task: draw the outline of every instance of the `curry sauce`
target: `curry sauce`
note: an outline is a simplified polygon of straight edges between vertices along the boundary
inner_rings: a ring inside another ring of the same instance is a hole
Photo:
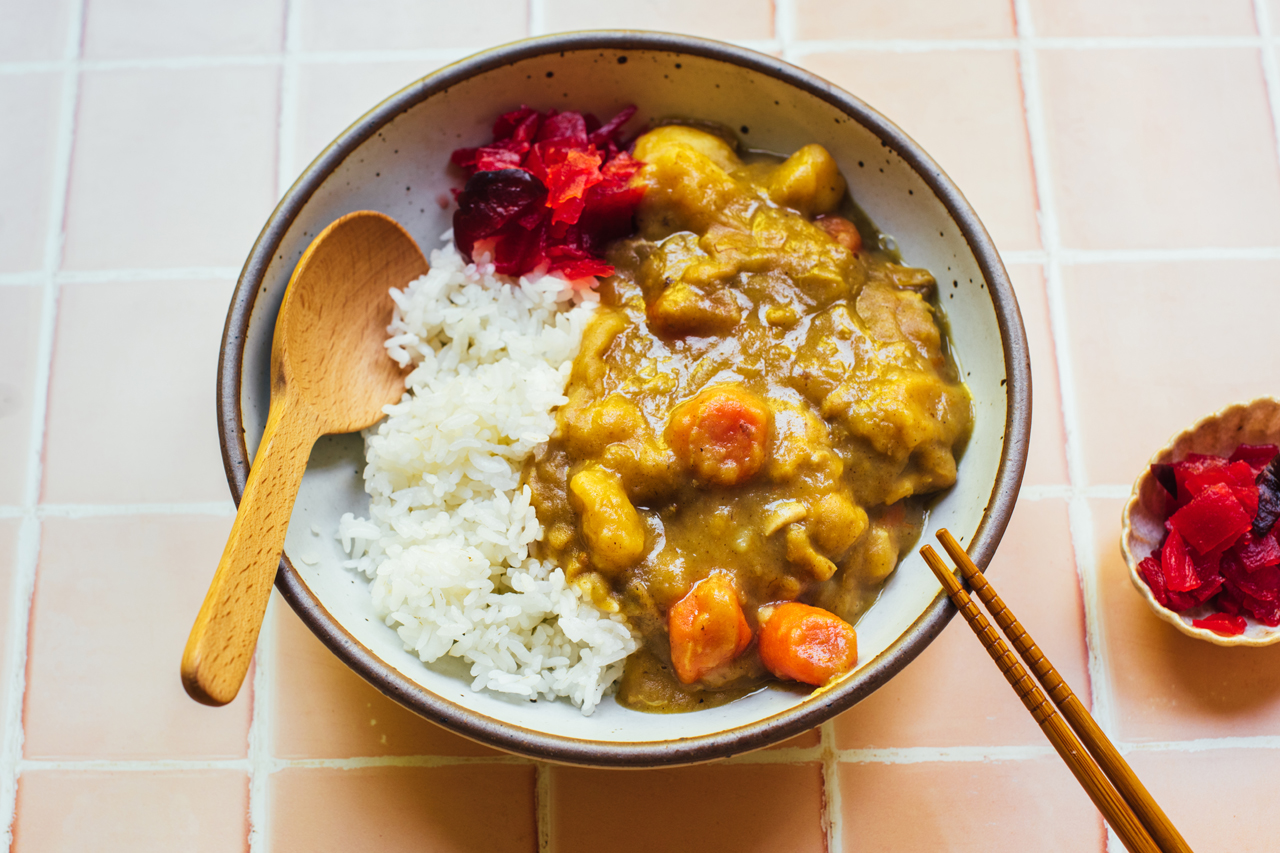
[[[638,235],[615,243],[607,259],[617,271],[600,286],[601,304],[585,333],[550,440],[525,470],[544,533],[538,556],[554,561],[603,608],[622,611],[645,644],[628,662],[617,701],[640,710],[677,711],[717,704],[773,679],[759,655],[758,632],[778,605],[795,601],[817,606],[852,624],[870,604],[923,523],[921,496],[951,486],[972,419],[970,399],[946,350],[932,276],[862,244],[862,233],[838,212],[846,202],[845,181],[826,149],[810,144],[783,161],[744,163],[730,143],[712,133],[671,125],[642,135],[635,148],[645,195],[637,213]],[[735,597],[744,624],[731,626],[727,654],[698,666],[672,658],[673,610],[709,577]]]

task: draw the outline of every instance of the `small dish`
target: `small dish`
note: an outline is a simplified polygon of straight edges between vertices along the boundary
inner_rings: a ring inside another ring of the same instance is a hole
[[[1269,627],[1246,615],[1247,628],[1242,635],[1227,636],[1192,625],[1192,621],[1210,615],[1214,610],[1208,603],[1180,614],[1161,605],[1137,570],[1138,564],[1161,547],[1166,533],[1163,520],[1168,496],[1151,472],[1150,465],[1179,461],[1194,453],[1229,456],[1239,444],[1280,444],[1280,402],[1270,398],[1260,398],[1248,403],[1234,404],[1204,418],[1188,429],[1173,437],[1169,444],[1152,457],[1148,466],[1136,480],[1131,496],[1122,513],[1121,548],[1129,570],[1130,579],[1156,615],[1189,636],[1221,646],[1266,646],[1280,641],[1280,627]]]

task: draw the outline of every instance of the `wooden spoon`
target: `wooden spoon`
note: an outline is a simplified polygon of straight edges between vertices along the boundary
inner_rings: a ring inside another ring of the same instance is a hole
[[[365,211],[347,214],[330,225],[312,242],[297,264],[276,320],[271,361],[271,399],[269,415],[224,552],[192,630],[182,659],[182,679],[189,696],[204,704],[222,706],[235,698],[248,669],[280,559],[291,513],[313,444],[321,435],[357,431],[375,424],[383,415],[383,406],[397,402],[404,392],[403,372],[383,348],[394,307],[388,292],[428,272],[428,264],[414,241],[395,221],[377,212]]]

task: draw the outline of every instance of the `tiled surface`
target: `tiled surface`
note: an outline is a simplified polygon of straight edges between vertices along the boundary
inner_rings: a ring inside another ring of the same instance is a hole
[[[194,0],[170,0],[160,3],[131,0],[94,0],[86,5],[83,54],[89,59],[110,59],[258,54],[278,52],[283,46],[285,0],[220,0],[215,4]]]
[[[395,853],[428,850],[444,853],[520,853],[536,849],[537,827],[534,791],[536,770],[530,763],[480,766],[425,767],[290,768],[271,775],[270,783],[273,806],[268,843],[272,849],[341,853],[351,850],[355,839],[377,839],[377,849]]]
[[[35,405],[37,364],[39,360],[40,321],[43,295],[41,288],[34,286],[0,287],[0,503],[14,505],[22,503],[30,460],[29,448],[32,412]]]
[[[799,39],[819,41],[877,39],[988,39],[1013,37],[1015,30],[1014,5],[1004,0],[972,0],[962,3],[945,0],[898,0],[890,3],[872,2],[854,2],[832,3],[821,0],[796,0],[796,35]]]
[[[61,289],[50,385],[45,443],[43,500],[53,503],[92,504],[225,501],[228,497],[212,407],[223,321],[232,290],[232,282],[215,280],[72,284]],[[175,318],[174,322],[156,324],[156,317]]]
[[[1068,49],[1044,50],[1039,57],[1044,92],[1049,156],[1058,194],[1062,244],[1071,249],[1178,249],[1193,246],[1233,247],[1274,245],[1280,241],[1280,174],[1260,51],[1255,48],[1203,48],[1192,51],[1156,47],[1091,51]]]
[[[299,11],[298,36],[302,49],[319,52],[340,51],[419,50],[471,48],[470,52],[525,37],[528,33],[529,4],[520,0],[475,0],[465,3],[423,3],[412,0],[366,0],[357,4],[341,0],[309,0]]]
[[[224,770],[129,772],[110,772],[82,770],[36,770],[24,773],[19,782],[16,815],[13,828],[14,848],[35,853],[58,853],[69,850],[127,850],[133,853],[167,853],[179,850],[194,853],[216,853],[244,850],[247,831],[248,776],[242,771]]]
[[[270,629],[273,633],[271,669],[277,674],[274,725],[272,736],[274,755],[288,759],[323,759],[397,755],[496,756],[502,753],[462,738],[410,712],[378,692],[329,652],[282,600],[277,600]]]
[[[1280,0],[863,0],[836,4],[805,0],[646,0],[620,5],[577,0],[165,2],[147,0],[0,0],[0,818],[17,850],[348,851],[352,838],[377,838],[379,848],[554,853],[672,849],[840,851],[904,850],[1110,853],[1099,817],[962,624],[954,623],[897,679],[833,722],[770,749],[710,766],[644,773],[552,768],[486,749],[405,712],[338,663],[277,598],[250,682],[229,709],[209,710],[186,699],[177,680],[178,655],[231,521],[213,426],[214,362],[232,280],[278,195],[332,137],[384,96],[470,51],[558,28],[670,28],[735,41],[822,74],[867,100],[923,143],[975,206],[1004,254],[1024,317],[1035,379],[1032,441],[1020,504],[991,569],[993,581],[1198,849],[1272,850],[1278,819],[1268,794],[1280,736],[1280,650],[1225,650],[1188,640],[1151,616],[1132,589],[1116,546],[1120,502],[1153,448],[1203,414],[1236,400],[1280,392],[1274,329],[1280,278],[1280,165],[1273,108],[1280,106]]]
[[[245,757],[253,690],[247,689],[229,706],[218,711],[193,703],[183,692],[176,670],[192,617],[199,607],[230,528],[231,518],[154,515],[117,518],[48,519],[44,523],[29,634],[27,685],[23,714],[26,757],[47,759],[229,759]]]
[[[1273,357],[1267,313],[1248,307],[1271,304],[1280,272],[1280,259],[1257,261],[1230,260],[1080,265],[1064,270],[1065,316],[1076,379],[1076,405],[1082,434],[1079,448],[1088,484],[1130,483],[1149,457],[1175,434],[1202,417],[1236,401],[1275,394],[1280,383],[1280,363]],[[1202,285],[1212,281],[1212,298]],[[1125,417],[1127,412],[1141,412],[1141,417]]]
[[[59,133],[59,97],[64,75],[55,71],[28,75],[0,77],[0,114],[7,118],[0,126],[0,274],[38,270],[44,267],[54,164]]]
[[[81,75],[74,152],[71,162],[63,266],[71,271],[146,268],[238,267],[274,203],[280,68],[270,65],[213,65],[169,69],[149,67],[86,71]]]
[[[1246,0],[1218,0],[1208,3],[1197,0],[1076,0],[1030,0],[1038,32],[1049,37],[1130,36],[1246,36],[1257,33],[1254,4]]]
[[[670,770],[625,772],[559,768],[552,769],[551,845],[554,849],[570,851],[610,850],[619,853],[644,853],[667,848],[674,836],[684,850],[786,850],[798,853],[821,853],[825,846],[819,822],[823,792],[821,765],[815,762],[783,765],[724,765]],[[648,804],[653,811],[633,807],[640,802]]]
[[[1103,829],[1097,812],[1063,763],[1054,754],[1015,761],[921,763],[842,763],[839,772],[847,831],[841,850],[851,853],[872,853],[890,850],[942,850],[984,853],[993,849],[1050,853],[1093,853],[1101,848]],[[1043,827],[1061,827],[1060,832],[1044,832]]]

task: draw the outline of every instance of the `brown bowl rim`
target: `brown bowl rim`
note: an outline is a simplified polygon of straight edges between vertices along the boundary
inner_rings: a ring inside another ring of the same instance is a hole
[[[537,56],[571,50],[658,51],[716,59],[776,78],[831,104],[870,131],[917,172],[944,205],[977,260],[1000,327],[1007,385],[1006,431],[994,486],[968,552],[981,568],[989,562],[1011,516],[1025,467],[1031,420],[1031,377],[1027,342],[1013,289],[991,238],[960,190],[916,142],[861,100],[818,77],[777,59],[740,47],[686,35],[637,31],[585,31],[532,38],[487,50],[432,73],[384,100],[337,137],[304,171],[284,195],[260,233],[244,265],[229,308],[218,366],[217,391],[218,426],[224,465],[234,499],[239,503],[250,466],[240,405],[243,358],[252,311],[268,265],[296,216],[326,179],[356,147],[375,134],[383,124],[427,98],[480,73]],[[846,684],[838,684],[790,710],[745,725],[703,736],[660,742],[599,742],[552,735],[502,722],[443,699],[401,675],[353,637],[320,603],[284,554],[275,585],[305,623],[330,650],[384,694],[418,714],[458,734],[523,756],[565,764],[613,767],[652,767],[697,763],[758,749],[807,731],[865,698],[911,661],[940,633],[956,611],[942,591],[903,635]]]

